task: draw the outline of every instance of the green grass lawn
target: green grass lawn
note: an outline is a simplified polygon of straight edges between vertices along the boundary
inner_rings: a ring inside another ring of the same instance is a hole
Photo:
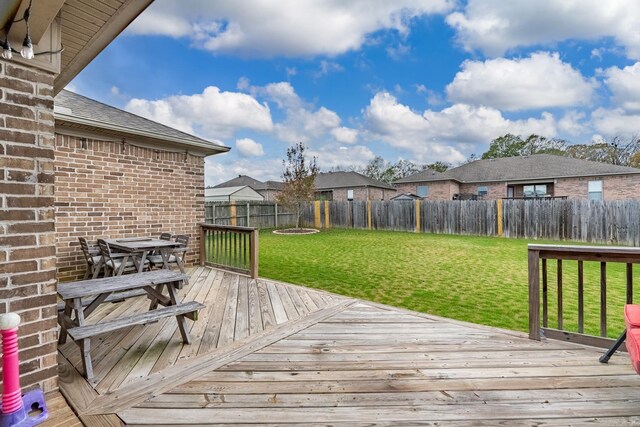
[[[523,331],[528,330],[527,245],[530,241],[521,239],[423,234],[400,232],[332,229],[314,235],[296,236],[275,235],[269,229],[260,232],[260,276],[320,289],[340,294],[460,320]],[[608,264],[608,336],[616,336],[623,330],[622,309],[625,298],[625,265]],[[585,332],[599,335],[599,263],[585,263]],[[564,329],[577,331],[577,262],[565,261],[563,265]],[[555,327],[556,318],[555,261],[549,263],[550,326]]]

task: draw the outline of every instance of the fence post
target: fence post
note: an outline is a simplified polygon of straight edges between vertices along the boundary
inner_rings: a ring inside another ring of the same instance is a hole
[[[420,200],[415,200],[415,215],[416,221],[415,228],[415,232],[418,233],[421,231],[420,222],[421,222],[420,213]]]
[[[540,282],[539,251],[528,249],[528,276],[529,298],[529,338],[533,340],[541,340],[540,331]]]
[[[503,210],[503,201],[502,199],[498,199],[496,204],[497,208],[497,233],[498,237],[502,237],[503,233],[503,220],[502,216]]]
[[[205,265],[206,255],[205,250],[206,252],[205,240],[206,236],[205,229],[202,225],[200,225],[199,230],[200,240],[199,244],[200,248],[200,265],[203,266]]]
[[[249,227],[250,225],[250,203],[247,202],[246,205],[246,226]]]
[[[253,280],[258,278],[258,271],[259,261],[258,257],[259,253],[258,247],[259,243],[258,234],[258,230],[254,229],[251,233],[250,238],[250,276]]]
[[[235,201],[231,201],[230,203],[231,223],[232,226],[236,226],[237,224],[236,212],[236,208]]]
[[[372,224],[371,205],[371,201],[369,200],[367,200],[367,219],[368,229],[371,230],[372,228]]]
[[[327,200],[324,201],[325,224],[325,228],[330,228],[330,224],[329,205],[329,201]]]
[[[314,201],[314,227],[317,229],[321,228],[321,219],[320,206],[320,202],[321,201],[318,200]]]
[[[279,204],[275,203],[274,208],[275,224],[275,228],[279,227],[278,226],[278,205]]]

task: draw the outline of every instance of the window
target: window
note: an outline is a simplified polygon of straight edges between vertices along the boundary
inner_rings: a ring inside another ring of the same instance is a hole
[[[589,181],[588,184],[588,199],[591,200],[603,200],[603,182],[602,180],[599,180],[595,181]]]
[[[547,184],[537,184],[535,185],[527,185],[523,186],[523,197],[544,197],[548,196],[547,189]]]
[[[354,197],[354,190],[349,189],[348,191],[347,189],[347,200],[352,201]]]
[[[480,196],[486,196],[488,193],[488,187],[486,186],[479,186],[477,190],[477,195]]]
[[[428,196],[428,186],[424,185],[420,186],[417,186],[417,196],[423,198]]]

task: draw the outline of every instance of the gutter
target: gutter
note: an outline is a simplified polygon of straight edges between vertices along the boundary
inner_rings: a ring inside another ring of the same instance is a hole
[[[54,111],[54,119],[67,122],[124,133],[134,135],[181,144],[208,150],[217,153],[222,153],[230,151],[230,147],[223,146],[212,143],[200,143],[196,141],[178,138],[155,132],[150,132],[112,124],[90,119],[80,118],[76,116],[66,114],[59,111]]]

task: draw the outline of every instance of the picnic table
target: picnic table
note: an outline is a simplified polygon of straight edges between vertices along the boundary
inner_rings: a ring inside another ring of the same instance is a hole
[[[130,253],[135,256],[131,257],[138,271],[141,273],[144,267],[145,261],[150,253],[157,252],[162,256],[163,264],[163,268],[170,269],[169,264],[169,260],[174,249],[180,247],[181,243],[170,240],[164,240],[147,237],[136,237],[134,238],[127,238],[105,239],[105,242],[113,249],[122,252]],[[184,263],[180,256],[175,256],[176,263],[182,273],[185,273]]]
[[[64,311],[59,313],[58,320],[61,326],[59,344],[65,343],[68,334],[80,347],[85,375],[89,381],[94,377],[90,353],[90,340],[93,336],[122,329],[131,326],[154,322],[164,318],[175,316],[184,343],[190,344],[191,340],[186,325],[186,318],[196,321],[198,312],[205,306],[197,302],[181,302],[176,291],[187,278],[186,274],[166,269],[161,269],[142,273],[65,283],[59,283],[57,293],[64,303]],[[103,303],[113,300],[113,293],[134,291],[143,289],[151,301],[148,311],[141,313],[94,324],[87,324],[87,318]],[[166,287],[167,291],[166,296],[162,289]]]

